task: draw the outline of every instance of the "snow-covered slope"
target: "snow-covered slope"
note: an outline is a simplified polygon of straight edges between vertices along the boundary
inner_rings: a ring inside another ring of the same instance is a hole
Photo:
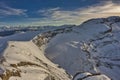
[[[35,34],[38,34],[38,32],[33,33],[29,32],[31,33],[25,33],[17,34],[10,36],[1,38],[0,41],[0,45],[1,43],[0,49],[3,49],[4,47],[4,50],[1,50],[0,59],[0,80],[70,80],[71,76],[69,76],[61,67],[60,69],[58,65],[56,65],[49,60],[44,56],[43,51],[38,48],[32,41],[28,41],[30,40],[30,38],[34,37]],[[11,40],[13,41],[10,41]]]
[[[35,44],[41,48],[42,44],[43,45],[45,46],[44,50],[44,54],[53,62],[57,64],[63,68],[70,74],[74,76],[76,73],[81,72],[87,72],[95,74],[99,73],[107,76],[113,80],[120,80],[119,73],[120,75],[120,17],[119,17],[113,16],[115,17],[104,18],[96,19],[92,19],[85,22],[77,27],[72,27],[64,28],[56,30],[43,33],[34,38],[33,41]],[[104,80],[106,79],[99,79],[98,77],[98,80]],[[85,80],[89,80],[87,79],[82,79]],[[110,79],[107,79],[105,80],[109,80]]]
[[[29,32],[19,33],[15,34],[10,36],[0,37],[0,53],[4,51],[4,50],[7,46],[7,42],[10,41],[28,41],[32,39],[41,32],[39,31],[27,31]]]

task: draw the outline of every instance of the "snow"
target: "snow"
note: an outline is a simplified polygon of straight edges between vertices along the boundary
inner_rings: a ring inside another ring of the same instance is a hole
[[[0,39],[0,53],[2,53],[5,49],[7,46],[7,42],[10,41],[29,41],[30,40],[38,34],[41,32],[39,31],[30,31],[28,32],[22,33],[18,33],[10,36],[2,37]]]
[[[67,33],[59,34],[51,39],[47,46],[47,48],[45,50],[45,55],[51,60],[55,63],[60,65],[61,66],[71,74],[73,75],[78,71],[85,71],[89,70],[89,68],[93,67],[91,62],[89,61],[87,55],[86,57],[86,53],[82,51],[83,48],[87,48],[85,46],[85,41],[87,41],[87,39],[92,38],[95,36],[99,35],[99,33],[103,32],[109,29],[104,25],[100,25],[102,24],[98,25],[98,27],[97,25],[92,25],[91,27],[87,25],[86,27],[85,25],[81,27],[76,29],[77,30],[74,30],[79,32],[79,35],[75,33],[71,32],[72,33]],[[97,26],[97,31],[93,29],[96,29],[96,26]],[[93,33],[93,30],[95,31]],[[87,33],[84,33],[85,32]],[[84,65],[81,65],[82,64]]]
[[[19,33],[9,36],[4,37],[0,37],[0,74],[8,75],[6,74],[8,73],[13,73],[18,75],[11,76],[10,75],[9,80],[49,80],[53,79],[58,80],[71,80],[73,75],[74,79],[75,80],[79,79],[86,80],[120,80],[119,73],[120,75],[120,53],[119,55],[120,49],[120,21],[119,17],[110,17],[108,18],[93,19],[83,23],[82,25],[69,27],[65,28],[65,26],[62,26],[60,30],[60,28],[51,28],[50,30],[46,29],[46,31],[42,31],[42,32],[38,31]],[[81,73],[75,76],[75,74],[79,72]],[[42,45],[37,44],[36,45],[37,41]]]
[[[48,60],[44,55],[42,51],[40,51],[40,49],[33,43],[32,42],[32,41],[21,42],[20,40],[20,42],[16,41],[17,42],[13,41],[11,43],[11,40],[8,44],[8,48],[5,51],[3,55],[6,60],[7,61],[3,63],[4,67],[6,64],[6,66],[12,64],[17,64],[21,62],[28,62],[33,63],[37,65],[40,65],[35,67],[35,65],[33,66],[20,66],[20,67],[18,66],[21,71],[21,76],[23,80],[31,79],[34,80],[40,80],[38,79],[44,80],[40,78],[43,78],[41,77],[46,78],[46,76],[51,76],[46,73],[48,73],[52,75],[53,75],[53,78],[56,74],[57,78],[58,78],[58,77],[62,79],[63,78],[67,80],[69,80],[68,76],[67,75],[63,69],[61,69],[57,68],[57,66]],[[11,70],[13,69],[13,68],[9,66],[7,67],[5,68]],[[31,76],[33,75],[36,75],[36,77]],[[45,65],[47,65],[47,66],[45,69]],[[52,70],[49,71],[49,69],[50,69]],[[46,68],[48,68],[48,70],[47,70]],[[43,65],[43,69],[42,67]],[[25,74],[24,72],[25,70]]]
[[[76,38],[70,36],[77,36],[77,35],[70,33],[72,34],[61,34],[56,36],[56,38],[53,38],[48,45],[45,52],[46,52],[45,55],[54,62],[57,63],[59,63],[60,66],[64,66],[63,68],[69,72],[70,73],[75,74],[75,71],[84,70],[82,67],[81,69],[82,65],[80,64],[84,64],[84,60],[85,54],[83,53],[84,54],[80,54],[80,45],[79,43],[75,45],[71,42],[74,41],[79,42],[76,40],[80,38],[74,37]],[[75,69],[71,69],[75,67],[76,67]],[[81,60],[78,59],[81,58]],[[75,46],[77,47],[72,47]],[[78,63],[79,61],[79,65]]]
[[[1,58],[0,62],[1,60],[0,70],[1,68],[0,73],[2,74],[6,74],[8,69],[9,71],[10,69],[11,73],[18,71],[16,72],[20,73],[20,76],[10,76],[9,80],[17,80],[15,79],[20,80],[43,80],[48,78],[49,79],[53,78],[63,80],[70,80],[70,78],[68,74],[61,68],[57,68],[59,67],[57,65],[53,63],[44,56],[43,51],[38,48],[31,40],[35,35],[35,34],[38,34],[38,32],[36,33],[36,32],[32,34],[32,32],[28,33],[25,33],[24,35],[24,33],[12,35],[13,36],[4,37],[1,39],[0,40],[1,47],[0,49],[4,47],[5,45],[4,51],[1,51]],[[3,42],[7,45],[2,44]],[[8,75],[7,77],[9,77]],[[29,36],[30,35],[32,36]],[[29,37],[26,37],[27,36]],[[13,41],[10,41],[11,40]]]
[[[57,64],[66,70],[67,70],[68,73],[73,75],[74,76],[78,71],[85,72],[98,73],[102,73],[114,80],[119,80],[120,78],[118,75],[120,72],[119,68],[120,62],[120,53],[119,55],[120,49],[120,36],[119,38],[120,32],[119,28],[120,26],[120,22],[116,22],[115,19],[117,18],[107,18],[109,19],[108,21],[110,22],[105,22],[101,23],[101,21],[97,20],[95,20],[84,23],[81,25],[75,28],[70,32],[68,33],[64,33],[58,34],[50,39],[46,45],[45,52],[44,54],[53,62]],[[107,23],[112,23],[112,25],[108,25]],[[105,66],[103,67],[101,69],[101,66]],[[112,26],[112,31],[111,29]]]

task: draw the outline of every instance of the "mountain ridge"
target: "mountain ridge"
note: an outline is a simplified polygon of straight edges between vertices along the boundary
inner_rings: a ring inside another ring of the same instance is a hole
[[[45,36],[44,33],[39,35],[36,39],[33,39],[33,43],[35,40],[35,44],[39,46],[40,46],[39,43],[46,46],[44,54],[53,62],[60,65],[63,68],[70,74],[75,75],[76,71],[88,72],[93,73],[102,73],[108,76],[112,79],[115,80],[119,80],[120,78],[116,78],[115,75],[118,76],[119,70],[117,72],[117,68],[118,70],[119,68],[119,37],[120,23],[120,17],[114,16],[116,17],[111,17],[99,19],[95,19],[89,20],[80,25],[76,27],[69,28],[65,28],[60,30],[57,30],[49,32],[45,32]],[[114,61],[112,60],[117,59],[118,61]],[[80,60],[80,62],[82,63],[78,64]],[[116,68],[114,68],[114,66],[118,67]],[[108,70],[111,72],[106,72]],[[108,68],[112,68],[114,69],[110,69]],[[113,47],[114,45],[115,47],[115,48]],[[113,70],[115,69],[115,71],[113,71]],[[80,65],[82,64],[83,66]],[[38,40],[38,44],[37,42]],[[85,67],[86,65],[86,69]],[[111,54],[108,54],[109,53]],[[65,63],[62,63],[63,62]]]

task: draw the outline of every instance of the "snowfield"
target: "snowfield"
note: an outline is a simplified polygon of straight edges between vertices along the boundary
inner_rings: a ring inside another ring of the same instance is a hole
[[[50,80],[54,80],[52,79],[59,80],[70,80],[68,75],[67,75],[63,69],[58,68],[58,66],[49,61],[44,55],[43,52],[41,52],[37,46],[30,41],[24,42],[17,42],[13,41],[15,42],[9,42],[8,45],[7,49],[5,51],[1,60],[2,64],[1,65],[1,70],[3,70],[1,74],[3,74],[0,77],[4,80],[17,80],[15,79],[20,80],[48,80],[46,79]]]
[[[34,34],[38,34],[38,32],[27,32],[29,33],[24,33],[12,35],[13,36],[4,37],[0,39],[0,43],[2,48],[0,48],[1,50],[0,68],[0,76],[2,80],[54,80],[52,79],[59,80],[70,80],[71,76],[66,73],[62,68],[57,68],[59,67],[55,64],[54,64],[44,56],[43,52],[31,41],[30,40],[36,35]],[[6,49],[2,50],[3,46]],[[10,41],[11,40],[13,41]],[[7,45],[4,45],[5,44]]]
[[[119,77],[120,71],[120,17],[108,17],[110,18],[91,19],[78,26],[67,26],[59,28],[55,28],[42,32],[35,32],[21,33],[5,37],[1,37],[0,40],[0,71],[0,80],[120,80],[120,75]]]

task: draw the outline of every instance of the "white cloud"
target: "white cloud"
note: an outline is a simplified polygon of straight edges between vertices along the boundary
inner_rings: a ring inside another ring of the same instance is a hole
[[[23,9],[18,9],[10,7],[6,5],[0,5],[0,15],[5,16],[11,16],[12,15],[17,16],[21,16],[22,15],[27,16],[25,12],[28,11]]]
[[[86,13],[89,14],[95,14],[96,13],[100,14],[103,13],[101,14],[106,13],[104,14],[109,13],[120,13],[120,5],[113,3],[110,1],[108,2],[107,2],[103,4],[100,5],[90,6],[88,8],[84,8],[81,10],[79,11],[84,14]]]
[[[50,22],[54,24],[55,23],[60,24],[58,23],[63,24],[79,24],[84,21],[92,18],[98,18],[112,16],[120,16],[120,5],[117,4],[112,2],[112,1],[104,1],[100,3],[95,5],[86,7],[84,8],[80,8],[73,10],[63,10],[59,8],[60,7],[44,10],[40,10],[38,11],[39,13],[44,15],[46,19],[44,19],[46,23],[49,22],[50,24]],[[40,23],[39,21],[38,23]]]
[[[105,1],[102,1],[101,3],[86,7],[76,9],[72,10],[65,10],[59,7],[47,9],[42,10],[38,10],[37,13],[39,13],[39,14],[44,16],[42,19],[41,17],[35,18],[24,18],[26,19],[22,22],[15,23],[18,24],[34,25],[56,25],[71,24],[76,24],[78,25],[87,20],[93,18],[98,18],[112,16],[120,16],[120,3],[116,3],[110,0],[108,1],[103,0]],[[0,9],[0,15],[5,15],[5,16],[9,15],[7,16],[15,15],[17,16],[26,15],[26,11],[28,10],[21,9],[17,9],[6,6],[6,8],[4,5],[4,8]]]

